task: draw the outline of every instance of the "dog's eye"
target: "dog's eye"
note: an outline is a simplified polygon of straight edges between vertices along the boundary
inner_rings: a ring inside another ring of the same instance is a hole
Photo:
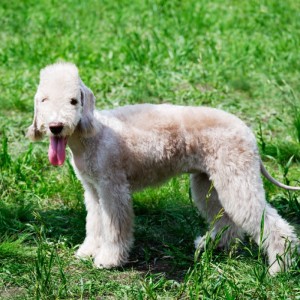
[[[70,102],[72,106],[73,104],[75,106],[78,102],[78,100],[74,98],[72,98]]]
[[[40,101],[43,102],[44,102],[48,100],[47,98],[44,98]]]

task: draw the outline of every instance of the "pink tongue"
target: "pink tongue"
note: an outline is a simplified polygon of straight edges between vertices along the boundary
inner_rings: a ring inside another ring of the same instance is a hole
[[[66,138],[56,137],[50,137],[50,144],[48,152],[48,157],[51,164],[57,166],[57,165],[61,165],[64,163],[65,159],[66,156],[65,151],[67,140]]]

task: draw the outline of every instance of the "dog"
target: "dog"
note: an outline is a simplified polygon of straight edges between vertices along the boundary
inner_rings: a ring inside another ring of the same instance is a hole
[[[288,266],[290,259],[285,255],[286,243],[291,243],[293,250],[299,241],[292,227],[266,202],[261,173],[274,183],[284,188],[298,190],[300,188],[283,185],[270,176],[262,164],[254,134],[238,117],[215,108],[179,106],[166,104],[157,105],[145,104],[130,105],[112,110],[95,111],[95,98],[91,90],[81,81],[77,67],[70,63],[57,63],[41,69],[39,85],[35,96],[34,115],[33,122],[26,135],[34,141],[39,140],[45,135],[49,136],[50,142],[48,154],[50,163],[54,165],[62,165],[66,157],[67,144],[73,153],[71,161],[77,176],[85,189],[84,198],[87,211],[85,240],[76,253],[79,258],[93,256],[96,267],[107,268],[117,267],[126,263],[133,240],[133,213],[131,193],[146,187],[159,185],[172,177],[184,173],[190,174],[192,196],[198,209],[208,222],[212,222],[221,210],[224,214],[216,221],[210,234],[213,239],[224,227],[228,227],[219,241],[219,246],[225,247],[235,238],[242,238],[245,233],[249,235],[259,244],[262,233],[264,239],[263,247],[268,256],[270,274],[275,274]],[[206,236],[196,238],[195,244],[199,249],[205,245]],[[264,224],[263,233],[260,226],[263,219]],[[285,257],[280,261],[277,256]],[[206,199],[210,190],[210,198]]]

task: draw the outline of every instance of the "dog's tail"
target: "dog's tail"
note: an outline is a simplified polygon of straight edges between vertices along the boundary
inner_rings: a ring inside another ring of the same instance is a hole
[[[270,175],[263,164],[262,160],[261,162],[260,160],[260,166],[261,172],[265,177],[267,179],[274,184],[279,187],[287,190],[300,191],[300,187],[289,186],[282,183],[278,181]]]

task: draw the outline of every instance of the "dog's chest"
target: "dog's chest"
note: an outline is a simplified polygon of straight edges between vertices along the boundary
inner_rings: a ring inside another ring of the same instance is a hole
[[[73,156],[73,166],[81,173],[83,173],[84,172],[86,168],[84,160],[82,156]]]

